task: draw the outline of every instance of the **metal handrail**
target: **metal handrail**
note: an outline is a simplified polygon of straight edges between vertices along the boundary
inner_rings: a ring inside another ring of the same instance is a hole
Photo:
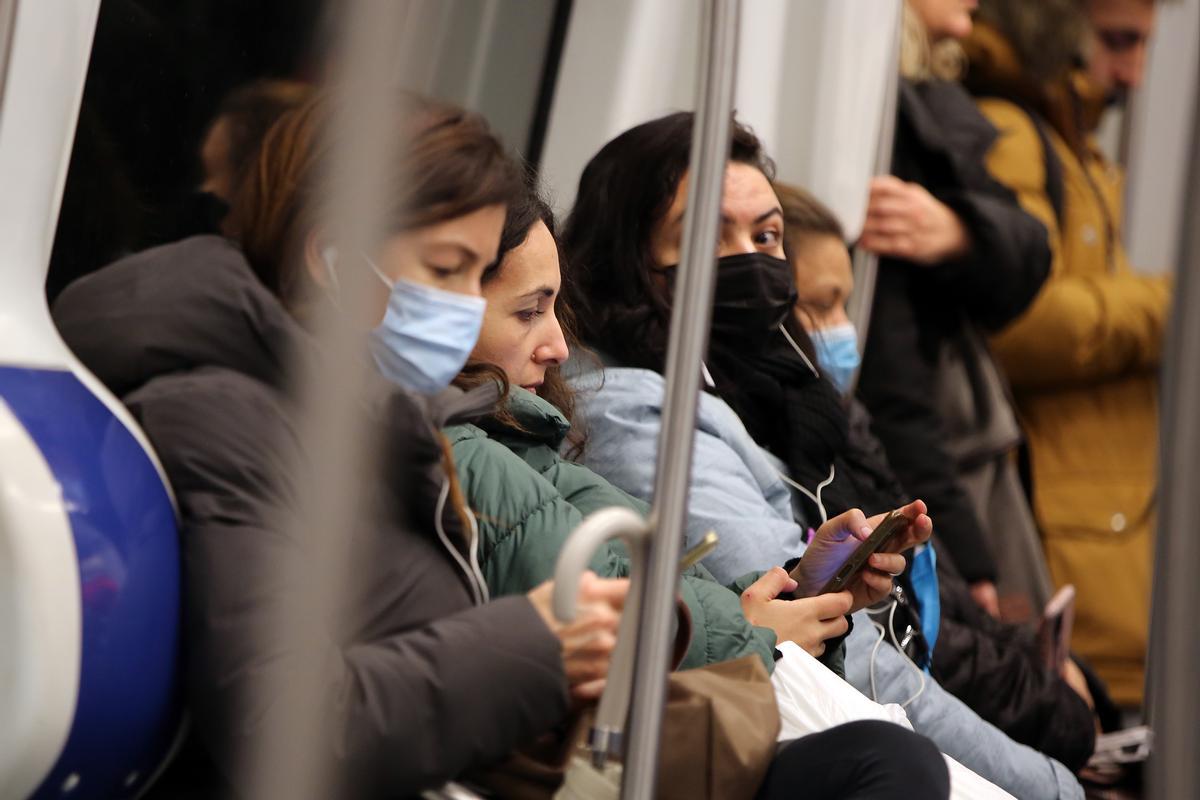
[[[675,608],[679,556],[683,541],[701,369],[709,332],[716,266],[714,252],[729,144],[735,80],[740,0],[707,0],[702,17],[699,78],[689,166],[689,183],[679,275],[674,298],[666,362],[662,425],[650,525],[654,532],[650,538],[645,570],[633,577],[640,585],[643,606],[638,631],[635,675],[622,792],[625,800],[650,800],[654,793]]]
[[[855,248],[852,265],[855,286],[847,305],[848,316],[858,330],[858,346],[860,354],[864,353],[868,336],[878,271],[879,257],[860,248]],[[875,160],[875,175],[889,174],[891,170],[898,105],[900,47],[903,28],[903,22],[897,25],[892,44],[892,57],[885,62],[894,66],[888,73],[888,81]],[[859,378],[856,372],[847,393],[852,394]],[[902,11],[896,19],[902,19]]]
[[[1200,540],[1193,532],[1200,515],[1200,495],[1194,490],[1200,471],[1200,377],[1195,365],[1200,364],[1200,268],[1200,225],[1183,225],[1174,307],[1164,353],[1159,468],[1161,506],[1158,517],[1150,643],[1146,681],[1146,698],[1153,743],[1148,772],[1149,798],[1200,797],[1200,750],[1195,733],[1200,714],[1200,687],[1195,680],[1200,668],[1200,629],[1194,622],[1200,595],[1194,574],[1200,565]],[[1200,103],[1193,114],[1189,176],[1183,219],[1193,219],[1200,210]]]
[[[553,604],[555,616],[564,623],[574,620],[580,579],[600,547],[616,538],[623,540],[630,555],[630,575],[644,574],[644,560],[650,529],[640,514],[626,507],[609,507],[590,514],[573,532],[561,551],[556,565]],[[634,581],[626,598],[618,633],[618,642],[612,657],[604,691],[596,710],[587,743],[592,755],[592,765],[599,770],[613,757],[619,757],[622,751],[634,677],[636,638],[644,587],[641,582]]]

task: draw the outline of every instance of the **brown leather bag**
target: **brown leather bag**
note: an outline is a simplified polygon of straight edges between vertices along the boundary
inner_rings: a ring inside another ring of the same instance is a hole
[[[781,725],[772,684],[760,658],[750,655],[739,659],[670,674],[660,750],[656,797],[672,800],[736,800],[753,797],[765,776],[776,751],[776,741]],[[521,800],[551,800],[561,786],[571,755],[584,753],[583,743],[591,720],[590,710],[578,716],[570,736],[551,742],[546,740],[511,757],[508,761],[476,779],[499,797]]]

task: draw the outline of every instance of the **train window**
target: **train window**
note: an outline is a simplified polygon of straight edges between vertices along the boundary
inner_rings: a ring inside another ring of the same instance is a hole
[[[51,300],[73,279],[94,270],[124,254],[216,228],[222,210],[204,173],[230,154],[225,130],[209,130],[231,91],[265,79],[320,82],[340,4],[309,0],[184,0],[155,4],[142,0],[105,0],[101,7],[46,287]],[[544,130],[556,61],[571,0],[524,0],[520,4],[491,0],[417,0],[411,4],[396,46],[410,66],[396,83],[483,112],[507,142],[535,162]]]

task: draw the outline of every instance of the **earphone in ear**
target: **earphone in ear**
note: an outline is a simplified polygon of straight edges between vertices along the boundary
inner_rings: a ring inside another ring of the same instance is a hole
[[[332,293],[336,295],[340,292],[340,286],[335,266],[338,259],[338,249],[331,245],[325,247],[319,252],[326,271]]]

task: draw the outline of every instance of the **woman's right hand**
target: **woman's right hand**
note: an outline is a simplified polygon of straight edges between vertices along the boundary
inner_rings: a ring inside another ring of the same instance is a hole
[[[564,623],[557,620],[552,610],[553,582],[548,581],[529,592],[527,596],[546,624],[560,641],[565,672],[573,699],[580,701],[597,699],[603,691],[613,651],[617,641],[617,630],[623,605],[629,590],[629,581],[625,579],[603,579],[588,571],[582,576],[577,597],[577,614],[574,622]]]
[[[816,658],[824,654],[826,641],[842,635],[848,630],[848,624],[845,615],[850,612],[853,601],[852,593],[846,591],[793,600],[777,599],[781,593],[793,591],[797,585],[782,568],[776,567],[767,572],[742,593],[741,600],[744,615],[751,624],[773,629],[779,641],[792,641]]]

